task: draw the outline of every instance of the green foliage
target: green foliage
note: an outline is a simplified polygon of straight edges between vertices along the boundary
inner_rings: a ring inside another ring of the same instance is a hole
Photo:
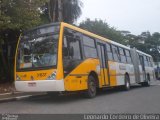
[[[79,0],[61,0],[64,1],[63,6],[63,18],[65,22],[72,23],[78,19],[82,13],[81,8],[83,5],[81,1]]]
[[[12,47],[12,51],[16,52],[15,51],[16,45],[20,31],[29,29],[42,23],[43,23],[43,19],[41,19],[42,12],[43,12],[41,8],[42,5],[48,1],[46,0],[0,0],[0,60],[1,68],[0,73],[1,75],[3,74],[5,78],[9,81],[13,80],[13,74],[14,58],[14,54],[8,58],[6,57],[9,55],[6,55],[7,52],[4,55],[4,48],[6,52],[8,47],[7,45],[13,46]],[[2,77],[2,76],[0,76],[0,81]]]
[[[0,0],[0,60],[0,64],[2,64],[1,69],[6,77],[9,76],[8,81],[10,78],[13,79],[13,71],[14,57],[14,53],[11,57],[11,59],[4,56],[6,56],[3,51],[4,45],[1,43],[5,44],[6,45],[5,50],[7,50],[7,44],[8,46],[11,42],[12,44],[12,51],[16,52],[15,51],[16,45],[18,38],[19,35],[21,31],[29,29],[35,26],[49,22],[49,16],[56,17],[57,17],[59,11],[58,6],[54,6],[57,5],[53,3],[58,0]],[[81,6],[82,4],[80,0],[61,0],[62,4],[63,16],[64,21],[67,22],[71,23],[77,19],[81,14]],[[52,7],[54,9],[49,9]],[[56,9],[56,11],[53,10]]]
[[[46,5],[46,9],[44,10],[48,11],[44,13],[47,14],[48,17],[51,22],[56,22],[63,21],[69,23],[73,23],[75,21],[80,17],[81,13],[82,13],[81,8],[83,5],[81,1],[79,0],[61,0],[61,2],[58,2],[60,0],[49,0],[48,4]],[[60,15],[59,11],[60,13],[61,11],[62,16],[62,20],[59,20]],[[60,3],[62,4],[60,5],[62,10],[60,11],[58,6],[59,6]]]
[[[102,20],[98,20],[96,19],[92,21],[93,20],[87,19],[85,21],[81,22],[79,26],[82,28],[87,30],[96,34],[112,40],[120,43],[125,44],[126,42],[123,35],[122,35],[120,31],[117,31],[114,27],[110,27],[106,22]]]
[[[125,38],[128,39],[128,44],[132,47],[138,48],[137,49],[149,54],[153,56],[155,62],[159,62],[160,60],[160,33],[156,32],[152,34],[148,31],[147,32],[143,32],[139,35],[136,36],[136,35],[129,34],[131,33],[125,35]]]
[[[1,0],[0,15],[0,30],[11,29],[20,29],[22,30],[27,29],[40,24],[42,22],[40,18],[41,13],[40,8],[46,1],[47,0],[3,0],[2,2]]]
[[[139,35],[134,35],[132,34],[128,31],[119,31],[114,28],[109,26],[105,21],[101,20],[97,20],[97,19],[93,21],[89,19],[86,20],[80,23],[80,27],[94,33],[109,39],[125,45],[129,45],[131,48],[135,47],[137,49],[149,54],[153,56],[155,62],[160,62],[160,33],[156,32],[152,34],[148,31],[147,32],[143,32]]]
[[[156,32],[154,33],[149,37],[146,38],[146,52],[150,53],[154,58],[154,59],[156,62],[160,62],[160,33]]]

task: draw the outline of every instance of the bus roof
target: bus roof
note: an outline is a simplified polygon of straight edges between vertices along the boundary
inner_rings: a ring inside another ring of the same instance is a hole
[[[152,56],[141,51],[137,50],[135,50],[139,53],[145,55],[149,57],[153,57]]]
[[[126,49],[130,49],[130,47],[128,47],[119,43],[115,42],[111,40],[100,36],[90,32],[86,30],[84,30],[73,25],[72,25],[62,22],[63,25],[72,29],[76,29],[76,31],[78,31],[82,33],[86,34],[92,37],[94,37],[103,41],[116,45],[122,47]]]
[[[60,22],[55,22],[57,23],[52,23],[43,25],[36,27],[35,27],[24,32],[25,33],[36,30],[37,29],[39,29],[51,26],[55,26],[60,25]]]
[[[76,31],[78,31],[82,33],[86,34],[92,37],[92,36],[103,41],[107,42],[120,47],[130,50],[131,48],[122,44],[116,42],[106,38],[100,36],[90,32],[86,30],[84,30],[73,25],[71,25],[67,23],[62,22],[61,24],[63,24],[63,25],[72,29],[76,29]],[[137,52],[138,52],[149,57],[153,57],[152,56],[141,51],[137,50]]]
[[[75,30],[87,35],[92,36],[90,37],[94,37],[101,40],[112,44],[117,46],[130,50],[128,49],[132,49],[131,48],[116,42],[106,38],[100,36],[95,34],[88,31],[75,26],[64,22],[54,22],[56,23],[52,23],[39,26],[29,30],[24,33],[38,29],[43,28],[50,26],[54,25],[52,26],[60,25],[60,24],[66,27],[68,27],[72,29],[76,29]],[[136,51],[144,55],[151,57],[152,56],[141,51],[138,50]]]

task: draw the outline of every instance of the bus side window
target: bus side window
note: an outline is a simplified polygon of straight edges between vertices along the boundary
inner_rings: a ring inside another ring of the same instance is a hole
[[[152,67],[151,61],[150,57],[147,57],[149,67]]]
[[[146,67],[150,66],[149,65],[147,58],[147,56],[144,56],[144,62]]]
[[[68,59],[69,55],[69,52],[67,43],[67,39],[64,35],[63,46],[63,54],[64,58],[67,57]]]
[[[86,58],[97,58],[98,55],[97,54],[96,46],[95,41],[96,40],[92,38],[85,35],[83,35],[83,41],[84,53]]]
[[[63,55],[65,59],[67,56],[68,59],[81,60],[82,58],[80,46],[80,40],[79,39],[74,37],[74,36],[69,35],[65,35],[64,37],[63,48]]]
[[[69,29],[65,29],[65,32],[63,40],[63,64],[64,72],[64,76],[67,76],[82,60],[82,54],[80,41],[80,37],[78,37],[76,33],[78,32],[74,31],[73,31]]]
[[[117,47],[113,45],[112,46],[113,56],[115,61],[119,62],[120,60],[119,52],[118,51],[118,47]]]
[[[119,48],[120,58],[121,56],[121,61],[122,63],[126,63],[126,57],[124,51],[124,49],[123,48]]]
[[[152,57],[150,58],[151,66],[152,68],[154,66],[154,62]]]
[[[130,56],[130,51],[129,50],[125,50],[126,57],[127,59],[127,63],[131,64],[132,63],[131,54]]]
[[[152,59],[151,57],[148,57],[149,63],[149,67],[152,67],[153,66]]]
[[[107,43],[106,44],[107,52],[108,60],[113,60],[113,56],[111,48],[111,45]]]

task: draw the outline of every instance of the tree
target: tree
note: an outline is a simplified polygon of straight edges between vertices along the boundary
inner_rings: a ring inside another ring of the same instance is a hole
[[[136,47],[135,48],[151,55],[152,55],[155,62],[160,62],[160,33],[156,32],[152,34],[148,31],[147,32],[143,32],[139,35],[134,35],[130,33],[132,32],[126,31],[119,31],[114,28],[109,26],[105,21],[101,20],[97,20],[97,19],[93,21],[89,19],[84,20],[86,21],[81,22],[79,26],[82,28],[99,35],[109,39],[125,45],[129,45],[132,48]]]
[[[0,53],[1,65],[4,65],[0,72],[3,71],[4,74],[6,74],[5,76],[11,75],[13,80],[13,76],[12,71],[13,73],[14,55],[16,46],[19,35],[21,31],[29,29],[33,27],[44,23],[48,23],[50,19],[53,22],[61,21],[59,20],[62,19],[66,22],[71,23],[75,21],[81,14],[82,1],[78,0],[0,0]],[[7,51],[9,46],[10,47],[12,52],[13,50],[12,59],[8,59],[8,55],[9,51]],[[63,18],[58,17],[59,14],[62,13]]]
[[[152,34],[148,31],[147,32],[143,32],[139,35],[135,36],[137,35],[133,35],[131,34],[125,35],[125,39],[126,37],[129,41],[130,46],[131,44],[131,48],[132,47],[138,48],[137,49],[149,54],[153,56],[155,62],[159,62],[160,60],[160,33],[156,32]]]
[[[26,30],[42,23],[44,22],[41,19],[41,6],[48,0],[4,0],[0,0],[0,53],[1,65],[3,65],[0,71],[9,79],[13,79],[13,70],[14,60],[14,56],[16,45],[19,35],[22,30]],[[11,59],[8,59],[8,52],[9,54],[8,48],[11,47],[11,52],[13,52]]]
[[[46,14],[48,14],[48,15],[50,22],[58,22],[63,21],[68,23],[72,23],[80,17],[81,13],[82,13],[81,8],[83,5],[81,1],[79,0],[49,0],[48,4],[46,4],[47,9],[45,10],[47,11]]]
[[[38,25],[42,22],[40,18],[41,13],[40,12],[40,7],[47,1],[45,0],[3,0],[1,3],[1,8],[0,26],[1,30],[6,29],[22,29],[24,30]]]
[[[121,32],[116,30],[114,27],[110,27],[107,22],[103,21],[104,20],[99,20],[95,19],[95,20],[86,19],[85,21],[81,22],[79,26],[82,28],[87,30],[96,34],[112,40],[115,41],[116,41],[123,44],[127,44],[124,38],[123,34],[121,34]]]
[[[156,32],[154,33],[153,33],[151,37],[149,37],[151,38],[146,41],[146,49],[147,47],[146,52],[147,52],[152,55],[155,61],[156,62],[160,62],[160,33]]]

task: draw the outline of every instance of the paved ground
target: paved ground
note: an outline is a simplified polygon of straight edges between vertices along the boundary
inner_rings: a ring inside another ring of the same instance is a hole
[[[36,97],[29,98],[21,100],[15,101],[10,102],[0,103],[0,113],[35,113],[52,114],[61,113],[59,114],[66,113],[160,113],[160,84],[156,84],[149,87],[134,86],[131,90],[127,92],[117,89],[108,90],[102,91],[98,94],[96,98],[92,99],[87,99],[83,98],[80,94],[76,95],[62,96],[55,98],[47,95],[43,95]]]

